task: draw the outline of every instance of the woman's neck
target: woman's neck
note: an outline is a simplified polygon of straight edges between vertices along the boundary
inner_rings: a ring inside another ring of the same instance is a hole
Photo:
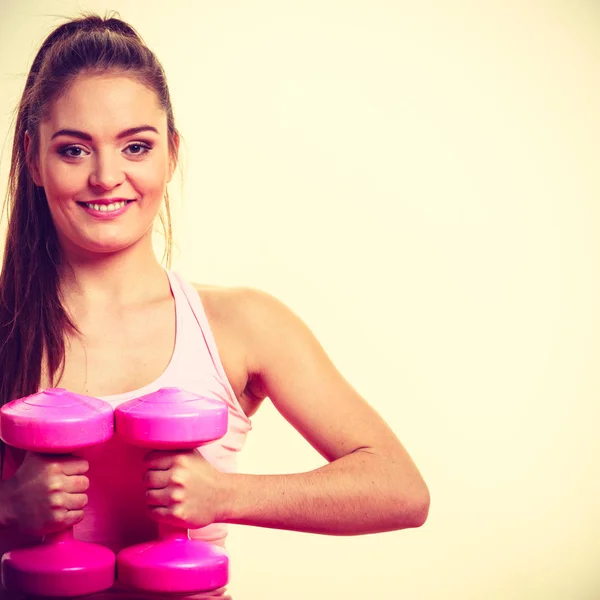
[[[92,256],[72,255],[65,256],[65,264],[61,274],[61,291],[65,303],[72,307],[114,306],[114,308],[133,305],[163,292],[167,281],[164,269],[157,260],[152,248],[131,247],[116,253]]]

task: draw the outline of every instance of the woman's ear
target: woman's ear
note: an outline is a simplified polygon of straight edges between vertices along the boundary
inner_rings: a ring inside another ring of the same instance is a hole
[[[27,167],[34,182],[38,187],[43,187],[42,182],[37,165],[37,159],[32,159],[31,155],[33,142],[30,135],[26,130],[24,140],[24,145],[26,160]]]

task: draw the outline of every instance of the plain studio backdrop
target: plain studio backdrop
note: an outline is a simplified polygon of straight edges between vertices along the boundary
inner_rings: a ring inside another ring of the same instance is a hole
[[[3,151],[0,176],[4,191],[9,166],[11,118],[37,47],[52,28],[82,10],[116,10],[139,31],[167,69],[177,123],[184,137],[182,172],[169,186],[174,201],[176,250],[174,268],[193,281],[261,288],[283,300],[309,325],[343,374],[392,426],[420,468],[431,490],[431,513],[424,528],[362,537],[329,537],[233,525],[229,536],[233,600],[385,597],[412,600],[592,600],[600,597],[599,395],[600,391],[600,226],[598,149],[600,136],[600,7],[595,1],[344,1],[340,0],[154,1],[0,0],[0,133]],[[247,473],[285,473],[312,470],[325,462],[266,401],[256,416],[238,467]]]

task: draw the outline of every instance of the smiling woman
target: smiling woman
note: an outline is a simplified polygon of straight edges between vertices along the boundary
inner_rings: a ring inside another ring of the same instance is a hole
[[[152,245],[152,227],[161,206],[166,185],[171,179],[177,162],[169,156],[167,115],[156,100],[156,93],[134,78],[110,72],[81,75],[51,103],[47,116],[39,124],[36,158],[30,162],[33,181],[44,190],[61,246],[93,253],[119,251],[134,243]],[[25,152],[31,157],[32,141],[30,133],[25,133]],[[77,128],[79,123],[90,124],[90,129],[82,131]],[[119,197],[105,195],[115,189],[119,190]],[[173,144],[176,148],[179,140],[175,135]],[[130,123],[144,123],[132,127]]]
[[[429,492],[415,464],[387,424],[341,375],[306,325],[275,297],[255,289],[192,285],[170,270],[170,222],[167,186],[177,166],[179,142],[165,76],[158,61],[131,26],[118,19],[90,15],[64,23],[46,39],[34,61],[19,108],[9,181],[8,234],[0,283],[0,403],[55,386],[104,399],[113,406],[164,387],[177,387],[221,400],[227,406],[229,427],[224,438],[191,452],[151,452],[145,455],[115,438],[101,448],[89,449],[77,458],[45,458],[4,447],[0,504],[0,549],[5,552],[38,536],[73,525],[79,538],[104,544],[115,550],[153,538],[157,522],[190,528],[190,536],[224,546],[228,522],[332,535],[355,535],[418,527],[427,520]],[[329,463],[311,472],[264,476],[236,473],[236,459],[252,426],[250,419],[266,397]],[[153,252],[152,229],[163,208],[166,212],[167,268],[162,266]]]

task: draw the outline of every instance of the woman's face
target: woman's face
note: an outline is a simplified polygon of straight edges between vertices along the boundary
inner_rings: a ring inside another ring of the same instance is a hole
[[[160,107],[155,93],[135,80],[121,74],[79,76],[66,93],[51,104],[48,118],[40,124],[39,151],[32,172],[36,185],[43,187],[61,244],[66,251],[85,255],[116,252],[144,239],[151,245],[152,227],[175,167],[169,153],[166,113]]]

